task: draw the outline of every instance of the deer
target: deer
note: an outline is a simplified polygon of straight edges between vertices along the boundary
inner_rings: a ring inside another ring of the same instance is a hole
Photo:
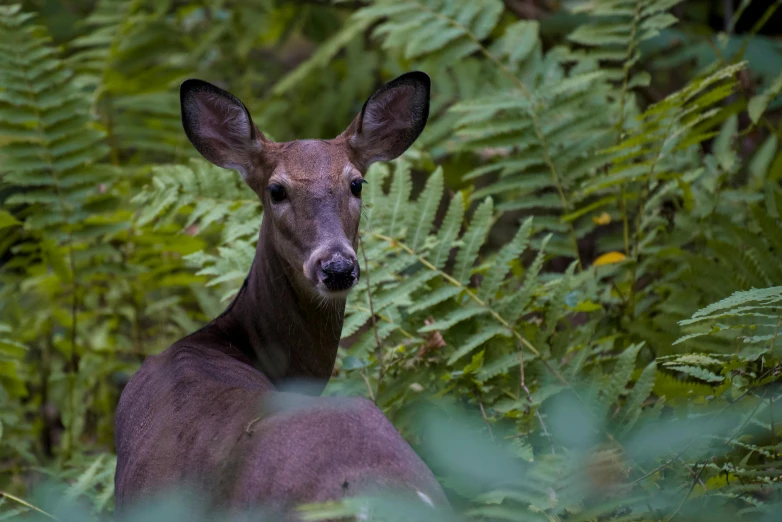
[[[181,119],[186,136],[197,151],[212,164],[237,171],[262,202],[264,210],[254,261],[241,289],[224,312],[201,329],[177,341],[160,354],[149,356],[123,389],[116,412],[115,431],[117,462],[115,477],[115,507],[119,515],[137,500],[182,483],[229,511],[272,505],[288,520],[296,520],[294,505],[333,501],[387,487],[406,492],[432,506],[449,506],[445,494],[431,471],[373,401],[359,397],[320,397],[334,369],[348,292],[359,282],[360,272],[356,254],[365,173],[372,163],[392,160],[406,151],[423,131],[429,115],[430,77],[418,71],[401,75],[372,93],[350,125],[337,138],[272,142],[257,129],[246,106],[232,94],[204,80],[188,79],[180,85]],[[288,391],[285,384],[298,381],[310,383],[306,394]]]

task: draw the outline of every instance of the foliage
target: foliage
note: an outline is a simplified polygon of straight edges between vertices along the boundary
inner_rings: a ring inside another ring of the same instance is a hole
[[[180,129],[177,85],[193,75],[219,83],[245,100],[258,127],[275,140],[334,136],[344,128],[379,82],[411,68],[427,71],[434,80],[428,127],[412,150],[391,164],[375,164],[367,174],[359,253],[363,280],[349,298],[337,366],[326,393],[371,396],[434,470],[464,520],[771,520],[782,501],[779,485],[780,326],[782,173],[779,42],[759,33],[773,26],[776,7],[747,0],[725,13],[674,0],[574,0],[561,3],[488,0],[386,0],[331,2],[103,0],[0,6],[0,481],[0,518],[43,516],[38,508],[63,520],[103,518],[112,509],[113,412],[123,385],[144,359],[219,314],[239,288],[253,259],[262,213],[257,197],[233,174],[195,158]],[[401,499],[373,499],[374,519],[431,519],[435,515]],[[368,512],[367,499],[301,508],[307,520]],[[197,506],[180,504],[140,518],[200,517]],[[705,26],[704,9],[725,19],[719,35]],[[47,490],[44,478],[64,484]]]

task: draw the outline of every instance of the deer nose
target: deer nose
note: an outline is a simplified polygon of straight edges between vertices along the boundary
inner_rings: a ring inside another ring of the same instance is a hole
[[[320,280],[326,287],[329,291],[343,291],[351,288],[357,281],[359,277],[359,265],[355,256],[337,252],[328,257],[318,261],[318,276]]]

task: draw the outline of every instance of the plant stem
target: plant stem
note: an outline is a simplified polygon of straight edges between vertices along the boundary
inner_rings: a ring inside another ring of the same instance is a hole
[[[376,357],[378,365],[378,375],[377,392],[373,398],[375,402],[380,392],[380,388],[384,374],[383,347],[378,331],[377,322],[375,315],[372,294],[368,261],[360,234],[359,237],[359,245],[362,255],[364,263],[364,267],[366,276],[368,301],[370,309],[370,316],[374,335],[376,343]]]
[[[6,492],[0,490],[0,498],[4,497],[15,502],[35,511],[53,520],[61,520],[56,517],[43,510],[32,504],[20,498]]]
[[[629,40],[623,66],[623,79],[620,97],[620,109],[619,120],[617,126],[617,144],[619,144],[623,138],[624,133],[626,102],[629,81],[630,67],[630,61],[635,48],[634,44],[637,31],[637,25],[640,18],[641,1],[637,0],[631,30],[630,42]],[[630,257],[629,220],[626,197],[626,183],[622,183],[621,187],[620,204],[620,210],[622,215],[623,227],[623,235],[625,255]]]
[[[523,355],[523,351],[520,346],[519,352],[520,364],[520,387],[524,390],[527,400],[531,407],[533,407],[533,403],[530,391],[525,382],[525,368]],[[540,413],[538,408],[535,408],[535,414],[540,424],[544,436],[548,438],[551,448],[552,455],[556,455],[553,441],[551,435],[548,431],[545,423]]]
[[[675,511],[667,518],[667,522],[669,522],[677,515],[692,492],[700,480],[700,477],[706,467],[706,463],[703,463],[697,475],[693,481],[687,493],[681,501]]]

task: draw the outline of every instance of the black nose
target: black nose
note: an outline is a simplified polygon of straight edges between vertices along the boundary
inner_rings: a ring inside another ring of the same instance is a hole
[[[359,278],[359,267],[356,259],[352,256],[347,256],[341,253],[334,253],[326,260],[320,262],[318,273],[321,281],[329,291],[342,291],[351,288]]]

